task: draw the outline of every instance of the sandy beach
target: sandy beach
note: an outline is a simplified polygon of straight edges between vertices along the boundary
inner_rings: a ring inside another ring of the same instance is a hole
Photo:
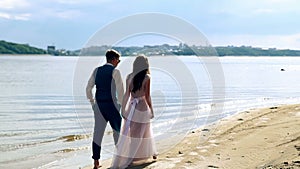
[[[238,169],[245,168],[249,169],[254,168],[262,168],[266,169],[277,168],[300,168],[300,104],[295,105],[284,105],[276,107],[272,107],[248,110],[206,126],[190,132],[183,140],[173,148],[160,154],[156,161],[151,160],[146,163],[130,167],[132,169],[144,168],[148,169],[189,168],[219,168]],[[110,164],[110,160],[102,161],[102,168],[108,168]],[[88,166],[83,169],[91,169],[93,166]]]

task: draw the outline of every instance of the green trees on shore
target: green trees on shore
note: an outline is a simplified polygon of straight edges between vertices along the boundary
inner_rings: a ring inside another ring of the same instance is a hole
[[[280,50],[275,48],[261,49],[263,48],[256,48],[249,46],[244,46],[238,47],[232,46],[228,46],[226,47],[217,47],[215,48],[219,55],[220,56],[300,56],[300,50],[281,49]]]
[[[46,54],[46,52],[45,50],[33,47],[30,46],[26,44],[20,44],[9,42],[8,42],[1,40],[0,43],[0,54]]]

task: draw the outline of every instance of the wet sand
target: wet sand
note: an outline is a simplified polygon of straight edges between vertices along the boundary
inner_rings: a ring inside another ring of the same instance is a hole
[[[276,107],[271,107],[259,109],[253,109],[239,113],[233,116],[221,120],[215,123],[196,130],[192,131],[178,144],[173,148],[160,154],[157,160],[149,160],[148,162],[128,168],[134,169],[143,168],[151,169],[186,168],[193,168],[197,169],[202,168],[226,168],[230,169],[253,168],[263,168],[267,169],[276,168],[300,168],[300,104],[297,105],[284,105]],[[105,160],[101,168],[108,168],[111,162],[110,160]],[[91,165],[83,169],[92,169]]]

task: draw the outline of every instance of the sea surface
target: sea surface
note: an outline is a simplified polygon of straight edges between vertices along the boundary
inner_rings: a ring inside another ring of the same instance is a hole
[[[92,164],[91,153],[91,145],[94,119],[91,107],[85,96],[85,87],[89,77],[94,68],[104,63],[104,57],[90,57],[86,56],[76,57],[30,56],[0,56],[0,164],[0,168],[68,168],[73,169]],[[209,123],[216,122],[220,119],[248,109],[286,104],[299,103],[300,99],[300,57],[226,57],[212,58],[208,57],[200,58],[193,56],[155,56],[149,58],[151,77],[151,93],[155,116],[152,123],[155,139],[159,145],[160,140],[180,135],[184,135],[194,129]],[[107,125],[101,157],[103,159],[111,158],[113,154],[113,145],[111,128]],[[122,57],[118,67],[122,73],[123,82],[131,70],[134,57]],[[180,139],[170,143],[169,148],[175,145]]]

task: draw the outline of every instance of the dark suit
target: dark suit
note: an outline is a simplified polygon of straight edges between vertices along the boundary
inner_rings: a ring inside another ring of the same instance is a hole
[[[96,160],[100,159],[101,144],[106,126],[108,121],[109,122],[113,130],[114,141],[115,145],[117,143],[121,125],[120,106],[117,102],[116,89],[116,83],[113,77],[114,68],[111,64],[106,64],[97,68],[96,68],[91,78],[94,78],[94,83],[96,86],[96,92],[95,96],[96,100],[95,104],[93,106],[95,122],[94,129],[93,142],[92,144],[93,154],[92,158]]]

